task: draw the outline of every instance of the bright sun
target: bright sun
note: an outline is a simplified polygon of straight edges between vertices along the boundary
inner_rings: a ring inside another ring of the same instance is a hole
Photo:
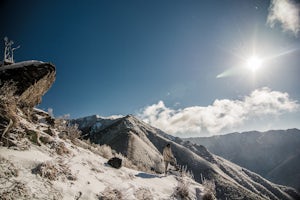
[[[249,57],[246,61],[246,67],[252,71],[254,72],[258,70],[260,68],[261,68],[263,62],[261,58],[260,60],[260,58],[256,56],[251,56],[253,57]]]

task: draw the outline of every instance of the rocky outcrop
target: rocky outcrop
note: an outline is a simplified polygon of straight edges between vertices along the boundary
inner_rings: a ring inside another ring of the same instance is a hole
[[[7,65],[1,65],[0,68],[0,127],[1,139],[0,144],[8,146],[15,146],[19,136],[18,131],[12,129],[22,129],[20,122],[20,116],[24,117],[32,121],[33,107],[40,103],[41,103],[42,96],[49,90],[55,80],[56,71],[53,64],[36,61],[26,61]],[[14,132],[14,135],[9,133]]]
[[[41,102],[42,97],[49,89],[52,85],[55,80],[56,71],[54,65],[50,63],[46,63],[38,61],[24,61],[26,62],[21,62],[9,65],[5,65],[0,67],[0,88],[7,82],[13,81],[16,85],[16,89],[15,94],[19,96],[18,103],[21,108],[28,108],[30,109]]]

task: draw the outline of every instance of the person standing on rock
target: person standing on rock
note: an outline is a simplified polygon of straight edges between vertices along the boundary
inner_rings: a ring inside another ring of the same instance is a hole
[[[176,160],[172,152],[170,143],[169,143],[164,147],[163,152],[163,157],[165,165],[165,175],[167,175],[167,173],[168,165],[171,164],[175,166],[176,170],[180,169],[177,166]]]

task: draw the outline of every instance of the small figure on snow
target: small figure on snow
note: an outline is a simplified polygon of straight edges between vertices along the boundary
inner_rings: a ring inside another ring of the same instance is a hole
[[[163,157],[165,165],[165,175],[167,175],[168,166],[169,164],[173,165],[176,169],[177,170],[179,170],[179,168],[178,168],[176,160],[172,152],[170,143],[169,143],[164,147],[163,152]]]

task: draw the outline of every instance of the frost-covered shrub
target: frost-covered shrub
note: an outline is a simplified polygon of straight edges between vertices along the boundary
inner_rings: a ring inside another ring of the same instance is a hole
[[[180,169],[180,175],[176,186],[172,195],[173,198],[178,199],[184,200],[188,200],[192,199],[189,188],[190,188],[191,183],[194,177],[193,176],[192,172],[188,171],[186,166],[181,166]]]
[[[187,200],[191,199],[190,194],[189,188],[190,184],[189,182],[185,181],[178,181],[177,186],[174,191],[172,195],[174,198],[183,200]]]
[[[210,180],[207,180],[205,179],[202,184],[203,185],[205,189],[204,192],[205,192],[202,198],[204,200],[213,200],[217,199],[215,197],[216,192],[215,189],[215,185],[214,181]]]
[[[76,139],[81,137],[81,133],[82,133],[78,128],[78,124],[71,124],[64,119],[57,119],[55,123],[55,128],[60,132],[59,137],[63,139],[71,139],[69,140],[74,141]]]
[[[35,144],[39,145],[40,147],[41,145],[40,140],[40,136],[39,132],[32,130],[27,129],[26,131],[26,135],[29,140]]]
[[[0,88],[0,106],[2,114],[4,113],[2,112],[7,112],[8,114],[15,115],[16,109],[17,107],[18,97],[19,96],[15,95],[16,89],[17,91],[16,84],[12,81],[8,82],[5,82]]]
[[[15,180],[15,177],[18,177],[19,173],[19,171],[12,162],[0,156],[0,181],[1,185],[0,190],[0,199],[3,200],[25,199],[30,199],[30,192],[24,183]]]
[[[0,157],[0,180],[2,184],[6,178],[7,179],[8,179],[12,177],[17,177],[19,173],[19,171],[15,166],[13,163],[6,159],[1,156]]]
[[[207,192],[202,196],[202,200],[215,200],[215,199],[214,195],[210,192]]]
[[[193,171],[188,171],[187,168],[187,166],[181,166],[179,167],[180,169],[180,176],[183,177],[187,177],[193,180],[194,180],[194,176],[192,172]]]
[[[60,143],[55,142],[53,143],[51,148],[56,150],[54,151],[59,155],[63,155],[70,154],[70,151],[66,146],[64,142],[58,142]]]
[[[124,197],[123,193],[119,190],[110,188],[111,187],[106,187],[104,191],[100,193],[99,198],[99,200],[123,200],[124,198]]]
[[[113,157],[113,155],[112,150],[110,146],[103,144],[105,145],[99,145],[98,144],[97,149],[102,157],[109,159]]]
[[[141,170],[142,172],[141,168],[140,168],[132,163],[128,158],[124,156],[120,153],[116,154],[117,155],[115,156],[121,159],[122,159],[122,165],[125,167],[137,170]]]
[[[78,124],[73,124],[75,125],[70,124],[69,123],[66,127],[67,138],[71,140],[72,142],[75,138],[76,139],[81,137],[81,132],[78,128]]]
[[[145,187],[137,189],[134,193],[134,197],[135,196],[137,200],[153,200],[153,196],[151,192],[148,188],[143,188]]]
[[[48,136],[40,136],[40,141],[44,144],[50,144],[54,142],[54,139],[52,137]]]
[[[37,166],[37,167],[32,170],[32,173],[37,174],[44,178],[46,178],[50,180],[57,180],[59,175],[59,171],[57,166],[51,162],[49,161],[41,163]]]
[[[70,180],[76,180],[77,178],[71,172],[70,168],[65,164],[61,161],[60,160],[58,161],[48,161],[40,163],[36,168],[32,169],[32,173],[35,174],[37,174],[44,178],[46,178],[53,181],[53,180],[57,180],[60,178],[63,180],[67,179]]]
[[[27,188],[26,184],[23,183],[19,181],[13,181],[12,185],[10,187],[4,188],[0,190],[0,199],[3,200],[7,200],[24,199],[32,199],[31,196],[32,196],[30,191],[31,190]]]
[[[16,89],[17,91],[16,84],[12,81],[11,81],[3,84],[0,88],[0,116],[7,120],[8,120],[8,124],[6,124],[6,128],[4,130],[2,135],[0,136],[4,137],[6,133],[8,133],[11,128],[17,125],[17,114],[18,96],[15,95]]]

